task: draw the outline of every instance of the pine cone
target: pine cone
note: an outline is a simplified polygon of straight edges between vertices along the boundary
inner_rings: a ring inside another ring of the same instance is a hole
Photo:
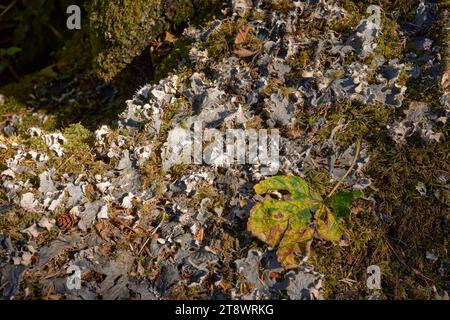
[[[67,213],[60,215],[57,219],[56,224],[62,231],[66,231],[71,229],[76,224],[77,220],[74,216],[68,213]]]

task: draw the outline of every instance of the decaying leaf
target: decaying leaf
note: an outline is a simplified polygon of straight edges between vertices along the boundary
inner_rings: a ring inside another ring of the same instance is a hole
[[[316,213],[317,218],[317,232],[319,237],[324,240],[335,242],[339,242],[343,234],[343,228],[339,224],[337,218],[329,208],[323,204]]]
[[[256,51],[252,51],[244,48],[234,49],[233,53],[242,58],[244,58],[252,56],[256,54],[258,52]]]
[[[321,196],[308,186],[307,182],[296,176],[276,176],[267,179],[255,185],[254,189],[257,194],[267,194],[273,191],[289,192],[290,195],[278,200],[266,195],[264,201],[255,205],[252,210],[248,223],[248,228],[252,234],[272,247],[277,248],[277,254],[280,264],[286,269],[298,266],[298,256],[305,252],[306,244],[315,237],[328,241],[339,243],[345,233],[344,227],[340,224],[340,218],[347,216],[350,212],[348,206],[354,198],[360,196],[360,193],[346,192],[339,192],[333,197],[331,207],[333,211],[327,206]]]
[[[234,41],[234,42],[236,45],[240,44],[244,42],[250,30],[250,27],[248,26],[244,26],[246,27],[241,28],[238,33]]]
[[[174,43],[177,39],[177,37],[173,34],[167,31],[166,31],[164,40],[167,42],[172,43]]]

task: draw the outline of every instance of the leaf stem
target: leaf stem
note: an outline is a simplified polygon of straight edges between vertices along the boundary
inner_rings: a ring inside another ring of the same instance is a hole
[[[8,11],[14,6],[17,1],[18,0],[13,0],[0,14],[0,18],[4,15],[5,15],[7,11]]]
[[[329,198],[336,192],[339,187],[350,173],[353,169],[354,165],[355,165],[359,155],[360,151],[360,142],[359,140],[356,142],[356,146],[355,155],[351,164],[349,168],[346,172],[336,184],[329,194],[328,193],[327,198]]]
[[[150,240],[151,238],[158,230],[162,225],[165,220],[166,216],[165,211],[162,211],[162,217],[159,223],[155,229],[154,229],[150,235],[146,240],[139,251],[138,256],[140,256],[145,247]]]

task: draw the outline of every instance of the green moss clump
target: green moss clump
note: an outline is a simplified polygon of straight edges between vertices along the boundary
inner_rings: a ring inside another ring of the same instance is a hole
[[[79,124],[72,124],[65,129],[63,133],[68,142],[63,145],[65,156],[61,158],[54,158],[54,166],[61,172],[68,172],[78,174],[88,171],[94,175],[97,174],[103,174],[108,168],[107,164],[102,161],[96,159],[94,150],[94,137],[91,131]]]
[[[92,54],[93,55],[89,39],[89,35],[86,28],[81,30],[74,32],[73,36],[68,40],[66,42],[62,48],[57,52],[55,56],[57,61],[56,63],[57,67],[61,74],[68,75],[76,71],[89,69],[91,66],[91,62],[93,58]]]
[[[25,112],[26,110],[26,106],[22,103],[18,102],[14,97],[6,97],[5,102],[4,104],[0,105],[0,115],[3,116],[7,115],[9,113],[21,114]]]
[[[208,198],[211,200],[206,207],[210,210],[212,210],[216,207],[223,207],[227,204],[228,200],[226,196],[222,193],[218,193],[214,187],[207,185],[200,188],[196,193],[190,200],[190,206],[196,209],[200,208],[201,202],[203,199]]]
[[[206,46],[208,50],[209,55],[216,60],[220,60],[230,55],[235,47],[234,43],[239,33],[245,30],[248,26],[248,20],[241,18],[235,21],[226,20],[209,36],[206,42]],[[239,43],[239,48],[251,51],[257,51],[260,47],[260,42],[259,40],[251,29],[249,29],[241,43]]]
[[[345,0],[340,3],[341,7],[346,10],[348,14],[344,17],[339,19],[335,19],[330,22],[330,28],[335,31],[341,33],[347,34],[351,32],[355,29],[362,17],[361,9],[353,1]]]
[[[310,48],[304,48],[306,49],[301,49],[297,57],[293,57],[288,59],[288,63],[292,68],[291,74],[294,75],[298,74],[313,61],[314,55],[314,50]]]
[[[33,223],[37,223],[42,217],[42,213],[28,212],[18,212],[14,210],[0,216],[0,229],[8,233],[11,238],[18,240],[22,239],[23,235],[20,231],[32,225]]]
[[[388,59],[400,59],[402,56],[403,49],[398,32],[400,27],[397,22],[385,16],[383,19],[382,24],[383,28],[380,34],[376,40],[377,46],[375,52],[383,56]]]
[[[79,123],[75,124],[71,124],[63,131],[64,136],[68,139],[68,144],[67,142],[66,147],[72,146],[81,148],[85,149],[88,148],[90,149],[94,144],[94,138],[92,132]]]
[[[235,32],[236,32],[234,24],[232,21],[224,21],[218,29],[209,36],[206,42],[206,47],[207,45],[209,55],[215,59],[218,60],[230,54],[232,46],[232,42],[234,41]]]
[[[3,114],[3,112],[14,112],[23,111],[26,109],[25,105],[29,99],[29,95],[33,90],[35,85],[44,83],[54,79],[57,77],[57,73],[54,70],[52,65],[41,70],[31,74],[22,77],[18,83],[14,82],[4,86],[0,87],[0,93],[7,97],[6,103],[2,106],[0,106],[0,110]]]
[[[284,13],[286,14],[294,7],[293,2],[292,2],[289,0],[276,0],[271,2],[271,9],[275,11],[279,11]]]
[[[175,29],[183,23],[191,19],[197,20],[213,12],[219,6],[219,1],[179,0],[166,1],[148,0],[94,0],[88,6],[91,40],[94,57],[94,66],[99,77],[106,81],[111,81],[119,75],[128,64],[132,63],[133,59],[141,55],[145,49],[160,35],[165,31]]]
[[[89,6],[89,19],[91,35],[91,43],[94,55],[94,63],[98,76],[107,81],[111,81],[132,59],[140,54],[143,50],[162,30],[162,26],[152,19],[153,17],[157,18],[162,15],[162,10],[157,1],[135,1],[131,0],[123,1],[113,1],[95,0]]]
[[[189,51],[192,47],[190,41],[185,39],[180,39],[175,42],[174,46],[166,56],[162,60],[162,61],[155,66],[154,76],[154,80],[158,81],[165,77],[172,71],[176,70],[176,74],[181,78],[186,72],[191,73],[189,69],[186,67],[177,70],[179,63],[184,59],[188,59],[188,55]]]
[[[345,117],[347,125],[343,130],[337,132],[335,137],[341,143],[343,147],[348,147],[357,139],[363,137],[367,140],[373,140],[383,133],[387,125],[389,125],[395,117],[395,108],[391,106],[381,106],[377,104],[361,106],[359,111],[352,111],[357,107],[353,104],[348,104],[346,110],[343,110],[343,116]]]

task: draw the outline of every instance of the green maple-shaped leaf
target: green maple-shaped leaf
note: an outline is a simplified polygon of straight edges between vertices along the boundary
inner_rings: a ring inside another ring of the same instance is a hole
[[[296,258],[302,251],[302,247],[313,238],[314,230],[310,224],[313,213],[318,209],[322,202],[321,196],[310,189],[307,183],[300,178],[293,176],[276,176],[267,179],[254,186],[256,193],[261,194],[265,194],[271,190],[286,191],[291,195],[288,199],[281,200],[277,200],[267,195],[264,201],[255,205],[252,210],[248,223],[248,229],[257,237],[272,247],[278,247],[277,255],[280,263],[286,268],[294,267],[299,264]]]
[[[10,47],[6,49],[6,55],[11,56],[13,56],[22,51],[22,49],[17,47]]]
[[[309,188],[307,182],[298,177],[292,176],[275,176],[262,181],[254,186],[256,194],[267,194],[271,191],[287,192],[290,196],[285,196],[280,200],[274,199],[270,195],[266,195],[263,202],[257,204],[252,208],[248,224],[248,230],[254,235],[272,247],[277,249],[278,260],[284,268],[292,268],[298,265],[298,256],[303,253],[306,243],[315,237],[338,244],[346,232],[339,222],[341,218],[346,218],[351,211],[348,207],[353,199],[361,196],[361,193],[342,191],[338,192],[331,200],[331,210],[324,202],[321,196]]]
[[[328,207],[323,204],[316,213],[317,232],[319,237],[324,240],[335,242],[339,242],[343,234],[343,228],[339,224],[338,220],[333,213]]]
[[[331,201],[331,208],[333,209],[334,215],[338,218],[348,218],[348,217],[350,213],[349,205],[351,204],[354,199],[361,198],[363,195],[363,193],[359,191],[338,191],[334,196]]]

